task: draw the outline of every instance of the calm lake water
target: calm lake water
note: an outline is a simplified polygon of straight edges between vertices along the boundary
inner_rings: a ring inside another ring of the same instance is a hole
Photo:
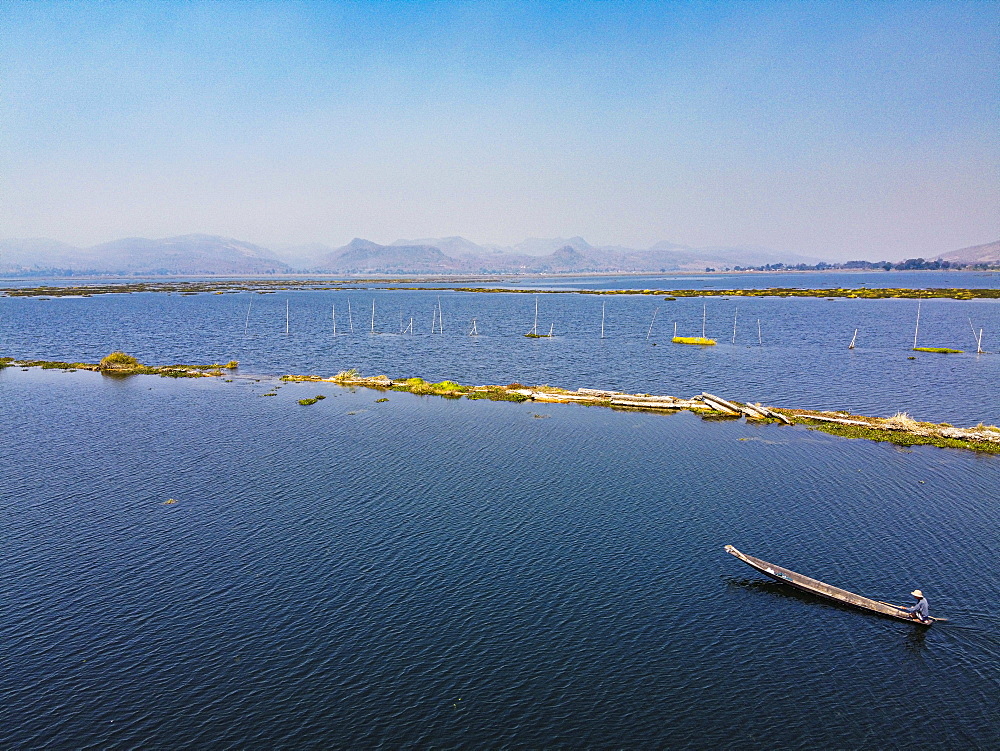
[[[997,598],[1000,458],[926,447],[907,450],[782,426],[703,422],[692,414],[650,415],[580,407],[449,400],[339,388],[330,384],[278,385],[274,379],[185,380],[0,369],[2,600],[0,623],[0,748],[926,748],[996,748],[1000,612]],[[29,321],[45,354],[98,352],[113,340],[140,354],[190,360],[228,356],[242,297],[146,297],[18,303],[19,327]],[[765,580],[722,550],[726,543],[815,577],[882,599],[904,601],[915,586],[928,593],[933,613],[951,619],[928,630],[832,605]],[[263,333],[282,299],[266,295],[249,349],[277,370],[305,350],[319,361],[318,335]],[[449,369],[474,368],[474,354],[494,345],[447,337],[452,298],[442,295]],[[689,357],[750,357],[721,347]],[[372,348],[403,338],[357,336]],[[28,338],[11,347],[7,314],[4,347],[21,355]],[[854,305],[808,301],[818,309],[846,311]],[[318,394],[328,398],[305,408],[294,400]],[[663,348],[635,350],[658,364]],[[949,361],[968,369],[980,361],[970,357]],[[540,354],[525,369],[551,367]],[[947,318],[947,303],[925,308]],[[537,343],[513,339],[527,353]]]
[[[147,293],[59,299],[0,298],[0,355],[89,362],[120,348],[151,364],[241,361],[236,380],[109,379],[93,373],[0,370],[0,415],[6,439],[0,457],[4,594],[0,622],[0,748],[774,748],[995,748],[1000,742],[997,714],[1000,608],[997,601],[1000,458],[925,447],[907,450],[790,427],[704,422],[692,414],[644,415],[562,405],[487,403],[346,390],[329,384],[279,385],[276,375],[347,370],[478,384],[517,382],[686,395],[707,391],[740,400],[970,424],[1000,422],[1000,302],[929,300],[920,305],[919,345],[965,349],[955,356],[911,352],[918,303],[907,300],[683,298],[665,302],[646,296],[538,295],[538,330],[554,338],[529,340],[537,296],[354,287],[349,289],[189,295]],[[551,289],[776,286],[901,286],[996,286],[997,275],[897,273],[683,277],[566,278],[518,282]],[[952,619],[929,630],[835,607],[767,581],[721,550],[725,544],[878,599],[904,601],[915,586],[928,593],[934,613]],[[678,334],[714,336],[711,349],[670,344],[676,322]],[[972,330],[983,329],[983,355],[976,355]],[[319,394],[329,397],[306,408],[295,400]]]
[[[91,298],[0,298],[0,356],[94,362],[118,348],[152,364],[240,361],[242,373],[328,375],[353,367],[368,375],[449,379],[468,384],[511,383],[618,389],[686,397],[705,391],[729,398],[788,407],[845,410],[882,417],[904,410],[918,419],[965,425],[1000,423],[1000,300],[924,300],[920,306],[919,345],[965,350],[951,355],[912,352],[918,305],[914,300],[719,298],[663,300],[643,295],[601,296],[581,294],[539,295],[350,288],[341,290],[299,290],[275,293],[99,295]],[[784,274],[782,284],[804,279],[808,286],[838,286],[845,278],[890,278],[897,287],[909,276],[925,280],[923,286],[943,286],[960,276],[971,287],[1000,276],[987,274],[896,272],[879,274]],[[680,335],[709,335],[719,345],[707,348],[671,344],[675,328]],[[527,339],[522,335],[533,328],[537,300],[539,333],[553,332],[553,339]],[[636,278],[608,279],[603,284],[630,286]],[[980,329],[984,354],[975,354]],[[443,334],[438,323],[438,308],[443,315]],[[847,349],[857,330],[856,348]],[[766,275],[742,275],[745,281]]]

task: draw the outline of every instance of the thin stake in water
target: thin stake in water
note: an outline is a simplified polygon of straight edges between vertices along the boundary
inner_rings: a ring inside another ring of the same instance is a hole
[[[333,330],[333,334],[335,338],[337,335],[336,323],[335,304],[332,304],[332,314]]]
[[[602,310],[601,333],[601,339],[605,338],[605,313],[606,303],[602,301]]]
[[[761,329],[760,319],[757,319],[758,333],[759,345],[762,346]]]
[[[858,331],[858,329],[855,329],[855,331],[851,341],[849,345],[849,349],[854,349],[855,347],[855,343]]]
[[[732,342],[735,345],[737,329],[738,306],[737,305],[734,314],[734,324]]]
[[[374,324],[375,322],[375,300],[373,297],[372,304],[371,329],[371,333],[374,334],[375,332]]]
[[[918,300],[918,308],[916,318],[915,332],[914,337],[913,348],[916,349],[919,329],[919,325],[921,308],[921,302],[923,301]]]
[[[350,333],[354,334],[352,313],[351,308],[350,299],[348,296],[348,305],[349,323],[349,327]]]
[[[469,335],[472,336],[477,336],[479,335],[477,327],[477,319],[474,317],[472,320],[472,328]]]
[[[977,344],[977,354],[982,354],[983,352],[981,345],[982,335],[983,331],[982,328],[977,336],[974,326],[972,323],[971,318],[969,318],[970,327],[971,329]]]
[[[648,341],[656,316],[658,312],[658,308],[654,308],[654,312],[649,328],[647,332],[646,340]]]
[[[441,306],[440,297],[437,297],[438,309],[438,321],[440,333],[443,335],[443,312]]]
[[[703,329],[702,338],[706,338],[706,322],[707,308],[707,304],[703,303]]]
[[[286,298],[286,327],[285,334],[287,335],[289,332],[289,302]]]

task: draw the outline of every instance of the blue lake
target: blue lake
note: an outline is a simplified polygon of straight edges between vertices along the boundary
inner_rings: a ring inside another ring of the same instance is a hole
[[[704,422],[692,414],[652,415],[564,405],[475,402],[277,381],[281,373],[331,374],[343,369],[471,383],[524,383],[689,395],[705,391],[740,400],[970,424],[1000,422],[1000,301],[925,300],[920,307],[919,345],[966,349],[955,356],[911,352],[918,304],[910,300],[715,298],[661,301],[648,296],[538,295],[538,329],[552,339],[525,339],[535,322],[535,295],[354,287],[347,289],[192,295],[150,293],[55,299],[0,298],[0,356],[92,362],[119,348],[151,364],[241,361],[233,382],[0,369],[0,533],[4,595],[0,605],[0,748],[913,748],[997,748],[1000,605],[997,600],[1000,456],[847,440],[797,427]],[[905,602],[915,586],[927,592],[933,613],[951,619],[928,630],[831,605],[767,581],[722,550],[724,544],[877,599]],[[877,285],[983,286],[996,276],[893,272]],[[776,286],[857,286],[835,275],[780,275]],[[679,335],[712,335],[719,345],[706,348],[670,344],[676,322]],[[609,288],[669,288],[664,281],[604,278]],[[566,289],[599,288],[593,278],[547,280]],[[976,355],[972,330],[982,329],[985,354]],[[328,398],[305,408],[296,399],[320,394]]]
[[[608,388],[685,397],[705,391],[729,398],[788,407],[840,410],[885,417],[904,410],[917,419],[965,425],[1000,422],[1000,300],[927,299],[921,303],[918,345],[965,350],[951,355],[912,352],[918,309],[917,301],[807,298],[679,298],[671,302],[644,295],[603,296],[580,294],[540,295],[349,288],[341,290],[294,290],[275,293],[99,295],[91,298],[0,298],[0,356],[95,362],[112,350],[121,349],[151,364],[240,361],[242,373],[328,375],[353,367],[368,375],[411,376],[473,384],[522,382],[531,385]],[[708,348],[671,344],[674,328],[682,336],[709,335],[719,343]],[[527,339],[522,335],[534,327],[537,299],[539,333],[554,332],[551,339]],[[810,287],[826,276],[788,274],[786,278],[810,277]],[[978,332],[988,354],[976,355]],[[856,347],[847,348],[857,331]]]
[[[0,623],[0,748],[19,748],[996,748],[1000,610],[997,599],[1000,458],[926,447],[909,450],[782,426],[703,422],[689,413],[667,416],[578,407],[450,400],[340,388],[329,384],[280,385],[272,378],[174,380],[9,368],[0,371],[0,419],[4,427],[0,499],[4,591]],[[151,297],[24,303],[49,355],[122,341],[141,353],[222,356],[242,299]],[[927,592],[933,613],[951,619],[928,630],[827,604],[763,579],[722,550],[726,543],[815,577],[881,599],[903,601],[915,586]],[[286,342],[270,366],[278,370],[318,335],[258,333],[251,343],[263,369],[265,343]],[[446,334],[441,345],[451,370],[472,366],[477,345]],[[546,372],[547,358],[537,354],[523,368]],[[113,325],[97,323],[123,307],[134,306]],[[319,394],[327,399],[302,408],[295,399]],[[360,346],[399,339],[355,336]],[[198,319],[202,334],[179,330]]]

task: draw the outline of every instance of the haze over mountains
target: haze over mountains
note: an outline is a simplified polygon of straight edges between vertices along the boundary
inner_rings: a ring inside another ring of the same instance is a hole
[[[163,239],[127,238],[82,249],[47,238],[0,240],[0,274],[156,275],[264,275],[302,273],[373,274],[444,274],[621,272],[625,273],[720,270],[775,265],[815,265],[822,260],[758,247],[718,247],[696,248],[663,241],[645,249],[591,245],[582,238],[530,238],[513,246],[479,245],[461,237],[398,240],[386,246],[358,238],[337,249],[322,244],[277,247],[273,250],[235,239],[209,235],[193,234]],[[1000,262],[1000,242],[950,252],[938,258],[956,263]]]

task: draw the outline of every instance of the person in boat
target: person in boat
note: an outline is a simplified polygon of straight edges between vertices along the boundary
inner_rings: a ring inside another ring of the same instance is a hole
[[[915,620],[925,623],[931,622],[928,603],[921,590],[917,589],[910,593],[917,601],[913,606],[906,608],[906,612],[910,613],[911,617]]]

